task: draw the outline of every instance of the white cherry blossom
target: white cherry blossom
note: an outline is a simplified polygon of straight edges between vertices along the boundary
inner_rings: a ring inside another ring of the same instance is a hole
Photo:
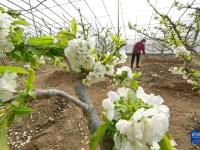
[[[187,50],[184,46],[180,46],[182,47],[178,47],[174,49],[174,53],[176,56],[177,57],[185,56],[189,56],[191,52]]]
[[[0,58],[2,55],[3,57],[6,52],[10,52],[13,48],[13,47],[10,41],[9,42],[9,37],[8,37],[10,29],[11,21],[7,18],[9,18],[8,14],[4,13],[0,13]]]
[[[114,116],[114,105],[110,100],[108,97],[107,99],[103,100],[102,105],[105,111],[106,111],[106,115],[110,121],[113,120]]]
[[[73,70],[78,73],[81,72],[81,68],[88,70],[92,70],[95,63],[95,59],[92,53],[92,51],[94,44],[89,40],[85,41],[87,40],[78,39],[74,39],[69,41],[68,46],[64,51],[67,58],[71,66],[72,70]]]
[[[137,97],[141,99],[146,103],[154,106],[159,105],[161,105],[164,101],[162,97],[160,95],[156,96],[153,94],[152,94],[149,95],[145,93],[142,87],[138,87],[138,89],[136,93],[137,93]]]
[[[172,72],[172,74],[182,75],[185,74],[176,67],[172,67],[168,69],[170,70],[168,71]]]
[[[0,79],[0,99],[3,101],[5,101],[12,97],[14,92],[17,90],[15,90],[17,87],[17,81],[16,83],[17,74],[15,73],[5,73]]]
[[[136,111],[133,115],[131,119],[132,120],[136,122],[136,124],[140,124],[141,128],[142,126],[143,134],[142,141],[146,142],[151,145],[154,143],[152,142],[159,142],[162,138],[164,134],[168,131],[169,121],[169,114],[165,113],[163,113],[155,108],[151,108],[146,110],[144,108],[140,108],[140,109]]]
[[[132,78],[132,71],[130,67],[124,66],[120,68],[117,68],[117,72],[116,73],[117,75],[121,75],[123,72],[127,72],[127,76],[128,78]]]

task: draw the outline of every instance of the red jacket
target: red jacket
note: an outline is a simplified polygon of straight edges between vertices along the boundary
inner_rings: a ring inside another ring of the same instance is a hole
[[[144,55],[145,53],[145,45],[140,41],[141,42],[137,42],[133,47],[133,51],[132,52],[136,54],[141,54],[142,51]]]

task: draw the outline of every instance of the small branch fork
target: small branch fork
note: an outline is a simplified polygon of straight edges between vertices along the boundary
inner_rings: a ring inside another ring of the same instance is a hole
[[[63,91],[55,89],[50,89],[48,90],[37,90],[33,92],[33,96],[34,95],[38,97],[47,96],[56,96],[66,99],[64,100],[68,100],[68,101],[73,103],[77,106],[84,110],[84,111],[88,111],[88,112],[92,110],[88,107],[88,105],[82,102],[78,99],[74,97]]]

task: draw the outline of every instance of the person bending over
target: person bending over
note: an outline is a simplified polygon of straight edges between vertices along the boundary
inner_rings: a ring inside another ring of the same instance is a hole
[[[140,58],[141,53],[145,54],[145,44],[146,40],[144,39],[142,39],[142,40],[138,42],[133,46],[132,55],[131,63],[131,67],[132,69],[134,62],[136,56],[136,68],[140,68],[139,64]]]

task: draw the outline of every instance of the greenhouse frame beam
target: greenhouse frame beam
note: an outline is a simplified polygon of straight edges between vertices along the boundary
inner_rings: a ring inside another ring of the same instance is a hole
[[[65,5],[70,4],[69,2],[65,2],[67,3],[57,4],[53,6],[49,7],[48,6],[49,10],[51,8],[53,8]],[[33,11],[33,12],[37,12],[38,10],[42,11],[40,10],[46,10],[47,8],[42,8],[40,9],[36,8],[38,9]],[[74,2],[72,3],[78,2],[83,0],[75,0],[71,2]],[[28,14],[28,13],[27,12],[27,14]]]
[[[61,4],[57,3],[58,2],[55,0],[51,0],[56,4],[58,5],[56,6],[59,6],[66,14],[72,18],[74,17],[64,9]],[[69,4],[69,3],[70,2],[66,3]],[[79,1],[80,1],[81,0],[79,0]],[[69,20],[68,19],[68,21],[69,21]]]
[[[60,25],[61,24],[57,22],[50,17],[44,13],[40,11],[36,8],[36,11],[37,9],[39,13],[40,12],[42,14],[46,17],[53,21],[53,22],[57,24],[61,27],[62,27],[64,26]],[[47,22],[45,23],[49,25],[50,25],[50,26],[55,28],[56,29],[60,29],[58,28],[57,28],[53,25]],[[35,15],[37,18],[43,21],[41,18],[36,15]],[[22,1],[26,4],[28,4],[26,1],[22,0],[20,1]],[[36,1],[40,2],[38,0]],[[42,5],[44,5],[43,3]],[[11,0],[9,0],[9,1],[10,1]],[[45,6],[46,6],[46,5],[45,4]]]
[[[123,14],[123,10],[121,0],[119,0],[120,4],[121,14],[123,25],[124,32],[125,40],[127,38],[126,35],[125,23]]]
[[[35,6],[31,6],[31,8],[29,9],[17,10],[13,10],[16,11],[31,11],[29,10],[33,11],[32,10],[37,8],[38,7],[43,3],[48,0],[44,0],[40,2]]]
[[[34,15],[32,10],[31,1],[29,0],[29,4],[32,17],[35,30],[36,36],[38,36],[37,27],[35,22]]]
[[[61,3],[63,4],[56,5],[49,7],[48,8],[60,7],[58,6],[60,5],[61,6],[66,5],[71,3],[67,2],[65,3]],[[141,12],[152,11],[149,9],[145,9],[147,10],[140,10],[135,12]],[[82,1],[83,0],[76,0],[72,1],[72,3],[74,3]],[[171,7],[159,7],[161,8],[156,8],[159,9],[167,9]],[[46,8],[42,8],[40,9],[36,8],[39,10],[43,10],[48,9]],[[105,16],[98,16],[98,18],[105,17],[107,17],[107,15]],[[115,16],[118,14],[110,14],[110,16]],[[92,19],[95,17],[88,17],[90,18],[86,18],[88,19]],[[37,12],[38,11],[33,9],[33,12]],[[195,3],[194,5],[200,4],[200,3]],[[19,9],[18,11],[20,11]]]
[[[94,17],[97,21],[101,27],[102,28],[103,28],[102,24],[100,22],[94,12],[91,8],[87,1],[85,0],[84,1],[85,3],[93,15]]]
[[[92,24],[88,21],[86,17],[84,17],[82,13],[80,11],[80,9],[79,9],[73,4],[71,0],[68,0],[68,1],[74,8],[74,9],[78,11],[78,14],[79,12],[81,16],[85,19],[87,23],[91,25],[92,28],[95,32],[95,29]]]
[[[117,34],[115,29],[111,18],[106,6],[104,0],[101,0],[105,9],[106,12],[111,24],[113,29],[115,33],[116,34]]]
[[[55,15],[61,19],[61,20],[65,22],[65,19],[64,19],[57,14],[52,10],[47,7],[44,3],[41,4]],[[62,27],[64,26],[60,25],[60,23],[56,23],[58,24]],[[36,1],[41,2],[39,0]],[[55,21],[54,20],[54,22],[55,22]]]
[[[9,9],[13,9],[1,3],[0,4],[1,5]],[[21,15],[30,20],[33,21],[32,18],[30,18],[22,14]],[[42,26],[46,28],[47,30],[46,26],[45,26],[42,24],[38,22],[35,22]],[[45,31],[46,33],[50,33],[46,31],[46,30],[42,30]],[[33,24],[29,22],[30,24],[34,26]],[[55,32],[54,31],[54,33],[55,33]]]
[[[22,9],[25,10],[25,9],[17,4],[10,1],[11,0],[6,0],[9,2]],[[59,29],[49,23],[47,21],[46,23],[52,27],[53,27],[58,30]],[[44,25],[42,25],[42,24],[38,22],[38,24],[39,24],[47,29],[49,29]],[[23,16],[33,21],[33,20],[25,15],[22,14]],[[36,15],[34,15],[35,17],[43,21],[41,18]],[[25,2],[23,0],[21,1]],[[11,9],[10,7],[9,9]],[[28,4],[27,3],[27,5],[28,5]],[[56,33],[56,32],[55,31],[55,33]]]

